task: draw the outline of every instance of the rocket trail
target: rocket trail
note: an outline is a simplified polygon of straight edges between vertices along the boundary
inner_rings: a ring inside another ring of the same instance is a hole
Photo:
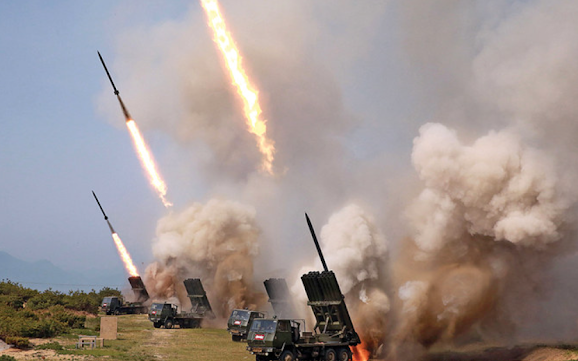
[[[240,52],[237,48],[231,35],[227,29],[224,19],[221,14],[217,0],[201,0],[202,7],[205,11],[208,18],[208,25],[213,30],[214,40],[220,50],[233,83],[244,104],[244,112],[249,132],[256,136],[258,148],[262,155],[261,168],[273,176],[273,164],[275,151],[274,142],[267,137],[267,131],[266,120],[262,118],[257,89],[250,81],[242,65]]]
[[[113,228],[98,199],[94,191],[92,191],[94,197],[104,217],[104,218],[108,225],[112,235],[112,237],[118,252],[128,273],[132,276],[138,276],[138,273],[130,255],[126,249],[122,241],[118,235]]]
[[[164,206],[168,208],[173,204],[166,199],[167,186],[157,170],[157,168],[152,156],[135,122],[131,117],[122,100],[103,59],[99,51],[97,52],[101,62],[109,79],[122,109],[128,129],[133,141],[134,146],[142,166],[149,177],[149,181],[159,195]]]

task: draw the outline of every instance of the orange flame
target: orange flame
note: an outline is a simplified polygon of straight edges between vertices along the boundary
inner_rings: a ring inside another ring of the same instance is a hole
[[[244,112],[249,128],[249,132],[256,136],[259,149],[263,156],[262,168],[273,175],[272,166],[275,150],[273,141],[267,138],[266,133],[266,120],[260,118],[261,110],[258,99],[258,92],[250,82],[241,64],[241,56],[229,32],[227,31],[225,22],[220,12],[217,0],[201,0],[202,5],[209,19],[208,23],[214,33],[214,40],[218,45],[221,51],[233,82],[244,103]]]
[[[367,361],[369,360],[371,356],[371,352],[366,348],[366,343],[362,341],[359,345],[350,347],[351,350],[353,355],[353,361]]]
[[[167,187],[157,171],[156,166],[151,155],[137,126],[135,121],[131,119],[127,119],[126,123],[131,135],[138,155],[142,165],[149,176],[151,184],[155,188],[165,207],[169,207],[173,205],[166,198]]]
[[[116,246],[119,253],[126,269],[131,276],[138,276],[138,273],[129,253],[128,252],[125,247],[117,233],[111,233]]]

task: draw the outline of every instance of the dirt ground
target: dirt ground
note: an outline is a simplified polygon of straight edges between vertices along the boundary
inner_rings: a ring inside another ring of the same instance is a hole
[[[4,355],[11,356],[18,360],[82,360],[87,359],[83,356],[75,355],[56,355],[56,352],[53,350],[36,350],[32,349],[28,350],[21,350],[14,348],[10,348],[3,351],[0,351],[0,355]],[[40,345],[46,343],[53,341],[53,339],[30,339],[30,344],[34,346]]]
[[[567,361],[578,360],[578,345],[562,345],[556,346],[534,345],[528,345],[526,346],[504,347],[495,347],[477,351],[467,352],[442,352],[429,354],[420,361]]]

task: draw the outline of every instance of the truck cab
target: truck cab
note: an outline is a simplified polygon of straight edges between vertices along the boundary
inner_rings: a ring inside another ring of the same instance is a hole
[[[294,348],[295,344],[299,342],[300,338],[300,329],[301,323],[296,320],[282,319],[255,319],[250,327],[247,338],[247,350],[258,357],[256,359],[269,360],[285,360],[285,358],[280,356],[281,354],[290,352],[294,360],[296,355]]]
[[[164,325],[168,329],[172,328],[174,324],[174,318],[177,314],[178,309],[176,305],[168,303],[153,303],[149,309],[148,317],[151,322],[152,320],[154,328],[159,328]]]
[[[265,313],[256,311],[252,311],[245,309],[236,309],[232,311],[232,312],[227,325],[227,329],[232,336],[232,340],[237,342],[242,341],[247,339],[247,334],[250,327],[254,319],[261,318],[265,318]]]
[[[101,311],[108,315],[114,314],[118,314],[118,309],[122,306],[122,302],[121,301],[118,297],[114,296],[109,296],[111,297],[104,297],[102,302],[101,305]]]

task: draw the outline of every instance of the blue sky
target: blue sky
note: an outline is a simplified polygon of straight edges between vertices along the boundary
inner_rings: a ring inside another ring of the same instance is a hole
[[[131,250],[136,261],[151,257],[148,242],[154,232],[154,223],[145,219],[158,216],[158,204],[143,178],[123,124],[122,113],[118,113],[118,127],[112,126],[96,111],[95,98],[107,81],[97,56],[98,49],[112,66],[114,58],[114,40],[116,32],[133,21],[145,22],[175,15],[187,8],[184,2],[171,2],[169,6],[156,2],[147,2],[147,6],[137,6],[137,2],[89,1],[8,1],[0,3],[0,45],[2,52],[0,59],[1,88],[0,107],[0,185],[1,189],[0,216],[0,249],[24,260],[47,259],[66,269],[80,269],[121,267],[117,257],[105,257],[116,252],[90,190],[95,190],[122,238],[133,239],[132,245],[138,244],[135,239],[145,238],[148,246]],[[133,232],[124,231],[128,225],[132,226]],[[108,262],[94,262],[97,258]]]

